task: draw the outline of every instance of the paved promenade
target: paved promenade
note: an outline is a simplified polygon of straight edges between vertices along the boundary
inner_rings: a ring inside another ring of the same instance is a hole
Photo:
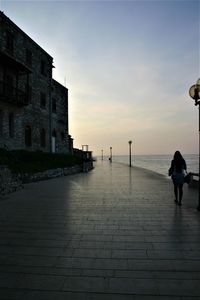
[[[24,190],[0,198],[0,299],[45,300],[156,300],[181,300],[200,299],[200,213],[196,211],[197,201],[197,190],[185,187],[182,207],[175,206],[171,181],[150,171],[118,164],[98,161],[94,170],[88,173],[74,175],[26,185]]]

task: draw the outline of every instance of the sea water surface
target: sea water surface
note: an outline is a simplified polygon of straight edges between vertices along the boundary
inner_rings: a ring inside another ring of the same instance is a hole
[[[173,160],[173,155],[132,155],[131,158],[131,162],[132,166],[142,167],[143,168],[148,169],[165,176],[168,177],[168,171],[170,167],[171,163],[172,158]],[[187,166],[187,171],[189,172],[198,173],[198,155],[196,154],[185,154],[183,156],[186,162]],[[115,155],[111,158],[113,162],[117,162],[129,165],[129,156],[127,155]],[[102,159],[108,160],[109,158],[110,157],[106,156]],[[98,161],[102,158],[98,156]]]

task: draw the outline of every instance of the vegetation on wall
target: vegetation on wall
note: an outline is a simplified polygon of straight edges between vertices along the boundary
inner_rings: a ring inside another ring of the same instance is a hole
[[[4,149],[0,149],[0,165],[7,165],[11,171],[19,173],[33,173],[43,171],[50,169],[61,168],[73,166],[82,163],[81,158],[68,154],[63,154],[47,153],[40,151],[33,152],[22,150],[16,150],[8,151]]]

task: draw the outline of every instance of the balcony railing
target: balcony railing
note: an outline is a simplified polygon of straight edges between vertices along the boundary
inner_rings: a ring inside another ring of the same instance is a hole
[[[7,102],[5,103],[10,103],[15,105],[20,106],[28,105],[29,101],[29,97],[28,93],[22,91],[5,82],[0,81],[0,101]]]

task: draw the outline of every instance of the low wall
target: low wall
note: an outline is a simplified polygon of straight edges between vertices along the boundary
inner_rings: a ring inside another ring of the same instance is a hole
[[[199,184],[199,174],[197,173],[190,172],[191,177],[191,181],[188,186],[191,188],[198,188]]]
[[[83,172],[87,172],[91,170],[92,168],[93,170],[93,161],[89,161],[87,162],[83,162],[83,164],[82,168]]]
[[[93,163],[91,162],[87,162],[82,165],[76,165],[71,167],[52,169],[32,174],[16,174],[12,173],[8,167],[3,165],[4,166],[0,166],[0,195],[4,195],[19,190],[23,188],[23,184],[28,183],[44,180],[50,179],[58,177],[70,175],[82,172],[86,172],[91,170],[92,168],[93,170]]]
[[[20,175],[12,173],[8,167],[4,165],[1,165],[0,168],[0,195],[4,195],[19,190],[23,188],[22,180],[20,176]]]
[[[75,166],[63,168],[52,169],[41,172],[36,173],[32,174],[23,174],[22,178],[22,182],[24,183],[28,183],[38,181],[50,179],[58,177],[70,175],[82,172],[83,168],[82,165],[75,165]]]

